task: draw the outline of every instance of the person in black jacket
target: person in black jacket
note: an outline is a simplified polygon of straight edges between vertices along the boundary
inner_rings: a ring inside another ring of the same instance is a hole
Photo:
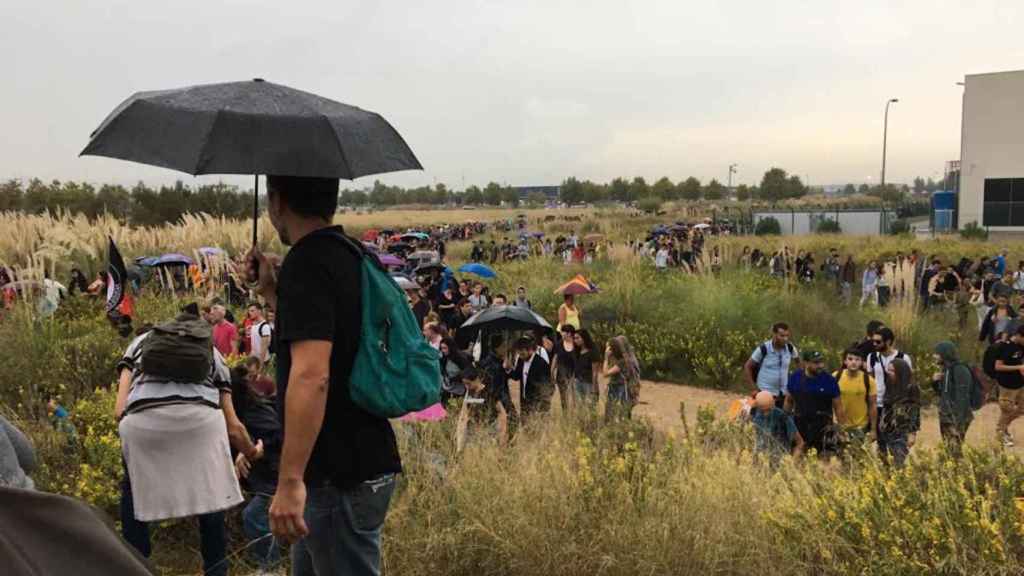
[[[248,549],[249,557],[264,570],[272,570],[281,560],[280,549],[270,537],[269,506],[276,491],[281,449],[282,431],[275,398],[262,395],[254,389],[253,384],[260,375],[258,369],[250,369],[248,364],[231,370],[232,397],[239,419],[250,433],[254,441],[263,443],[264,457],[252,464],[243,454],[239,453],[235,460],[236,471],[244,487],[251,497],[242,513],[243,533],[251,545]]]
[[[516,343],[518,358],[510,378],[510,383],[514,382],[520,386],[520,405],[524,417],[531,414],[549,412],[551,403],[552,389],[549,363],[542,358],[537,352],[537,346],[530,337],[522,337]]]
[[[1009,302],[1009,298],[1005,296],[999,296],[995,301],[995,305],[987,312],[983,320],[979,335],[979,341],[988,341],[990,345],[995,342],[998,333],[1003,332],[1011,333],[1015,332],[1018,313]]]

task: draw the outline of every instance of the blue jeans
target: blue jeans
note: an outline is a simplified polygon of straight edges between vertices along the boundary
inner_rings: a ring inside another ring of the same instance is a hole
[[[598,393],[594,384],[580,380],[575,380],[575,394],[576,400],[583,402],[592,407],[596,405],[598,400]]]
[[[618,384],[608,386],[605,417],[608,420],[619,418],[630,419],[634,402],[630,400],[627,388],[625,384]]]
[[[204,576],[227,576],[229,567],[226,558],[227,544],[223,511],[198,516],[201,555],[203,560]],[[120,514],[122,523],[122,537],[137,550],[143,556],[149,559],[152,549],[148,523],[135,519],[133,496],[126,466],[121,486]]]
[[[879,444],[880,451],[886,458],[892,458],[892,463],[898,468],[902,468],[909,453],[908,438],[908,433],[884,432],[881,437],[884,438],[884,444]]]
[[[243,532],[248,542],[258,541],[248,548],[249,557],[263,569],[273,569],[281,560],[280,549],[273,537],[268,537],[270,533],[269,518],[269,509],[272,497],[264,494],[255,494],[242,512]]]
[[[350,490],[342,491],[328,484],[307,487],[307,500],[304,517],[310,534],[292,547],[292,576],[379,576],[381,556],[381,531],[395,486],[396,475],[390,474],[363,483]]]

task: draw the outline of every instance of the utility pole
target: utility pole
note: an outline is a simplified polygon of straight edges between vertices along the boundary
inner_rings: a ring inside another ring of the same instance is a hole
[[[899,102],[897,98],[892,98],[886,101],[884,120],[883,137],[882,166],[881,173],[881,193],[885,193],[886,154],[887,148],[887,127],[889,108],[890,104]]]

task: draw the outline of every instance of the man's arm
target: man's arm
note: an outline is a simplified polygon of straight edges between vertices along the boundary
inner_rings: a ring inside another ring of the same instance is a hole
[[[878,428],[878,418],[877,395],[871,395],[868,397],[869,409],[869,419],[871,428],[868,433],[869,436],[873,436]]]
[[[743,370],[745,378],[749,387],[753,389],[757,387],[754,379],[754,375],[753,371],[756,364],[752,359],[748,359],[744,365]]]
[[[229,391],[222,389],[220,393],[220,403],[225,419],[230,444],[239,452],[245,455],[247,461],[254,462],[262,456],[262,450],[252,442],[251,438],[247,430],[238,417],[233,405],[232,395]]]
[[[837,422],[846,422],[846,416],[843,405],[842,406],[841,398],[837,396],[838,397],[833,398],[832,403],[833,409],[835,413]]]
[[[465,443],[465,438],[468,425],[468,406],[464,397],[457,422],[455,443],[456,445],[456,454],[461,453]]]
[[[304,518],[306,491],[304,480],[305,469],[322,426],[325,412],[329,381],[329,365],[333,342],[325,340],[305,340],[291,343],[292,362],[284,404],[285,420],[284,441],[280,460],[278,489],[270,509],[271,528],[273,533],[287,541],[293,542],[309,533]]]

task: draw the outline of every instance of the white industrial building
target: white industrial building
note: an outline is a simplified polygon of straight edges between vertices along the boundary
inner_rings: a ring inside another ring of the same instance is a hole
[[[958,226],[962,228],[972,221],[996,231],[1024,231],[1024,70],[965,76],[963,106]]]

